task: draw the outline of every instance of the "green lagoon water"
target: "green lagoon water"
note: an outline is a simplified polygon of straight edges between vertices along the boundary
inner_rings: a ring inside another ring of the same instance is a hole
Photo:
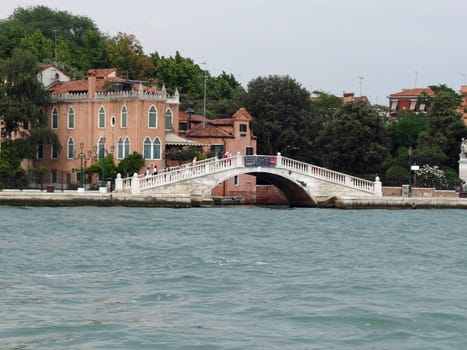
[[[79,208],[0,207],[0,349],[340,349],[467,349],[467,210],[366,210],[278,209],[254,207],[172,209],[77,207]]]

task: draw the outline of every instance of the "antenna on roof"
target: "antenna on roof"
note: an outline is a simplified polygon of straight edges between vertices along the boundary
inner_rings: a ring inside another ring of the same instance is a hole
[[[359,76],[357,77],[359,80],[359,94],[361,98],[362,95],[362,82],[364,78],[363,76]]]
[[[55,60],[55,64],[57,64],[57,29],[54,29],[52,30],[54,34],[54,52]]]
[[[418,75],[418,71],[416,70],[414,71],[415,77],[415,84],[414,88],[417,88],[417,83]]]

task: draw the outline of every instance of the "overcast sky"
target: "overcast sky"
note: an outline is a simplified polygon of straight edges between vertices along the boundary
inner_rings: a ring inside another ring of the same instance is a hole
[[[119,32],[134,34],[142,45],[146,55],[156,51],[163,56],[173,56],[178,49],[182,56],[191,58],[203,68],[215,76],[222,72],[231,73],[246,87],[248,82],[260,76],[277,75],[289,75],[308,90],[321,90],[338,95],[345,91],[368,96],[372,103],[387,104],[387,95],[408,88],[445,84],[457,91],[465,82],[467,71],[467,0],[461,0],[278,0],[34,0],[1,0],[0,19],[8,18],[15,8],[42,5],[91,18],[103,33],[114,36]]]

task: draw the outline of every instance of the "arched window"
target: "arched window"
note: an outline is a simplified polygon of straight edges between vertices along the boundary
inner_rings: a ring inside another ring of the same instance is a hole
[[[74,129],[75,125],[75,115],[73,107],[70,107],[68,111],[68,129]]]
[[[67,144],[67,158],[69,159],[73,159],[74,155],[74,140],[71,138],[69,138]]]
[[[130,153],[130,141],[128,137],[126,137],[124,145],[124,155],[125,157],[129,155]]]
[[[58,127],[58,112],[57,108],[54,107],[52,111],[52,127],[53,129],[57,129]]]
[[[146,137],[144,141],[143,150],[143,158],[146,159],[151,159],[151,147],[152,149],[151,141],[149,137]]]
[[[125,106],[123,106],[121,110],[121,128],[127,128],[128,124],[128,114],[127,107]]]
[[[161,143],[159,138],[155,138],[154,140],[153,147],[153,159],[161,159]]]
[[[105,110],[103,106],[102,105],[99,109],[98,114],[98,127],[101,128],[105,128],[105,118],[106,120]]]
[[[53,145],[51,145],[51,159],[58,159],[58,151],[57,147],[56,147]]]
[[[98,159],[103,159],[105,156],[105,139],[104,137],[100,137],[98,143]]]
[[[167,108],[165,116],[166,118],[166,124],[165,128],[168,130],[172,130],[173,128],[173,114],[171,110]]]
[[[117,142],[117,158],[119,159],[123,159],[124,157],[124,146],[122,138],[119,138]]]
[[[148,114],[148,127],[151,128],[156,128],[157,126],[157,111],[155,107],[153,106],[150,107]]]

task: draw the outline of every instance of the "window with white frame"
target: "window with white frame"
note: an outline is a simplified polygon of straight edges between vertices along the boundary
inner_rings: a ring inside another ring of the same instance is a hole
[[[124,157],[125,157],[129,156],[130,152],[130,141],[128,137],[126,137],[124,144]]]
[[[122,139],[123,138],[119,138],[117,142],[117,158],[119,159],[123,159],[124,157],[124,143]]]
[[[67,144],[67,158],[69,159],[73,159],[74,157],[74,140],[71,138],[69,138]]]
[[[51,159],[58,159],[58,148],[54,145],[52,145],[51,148]]]
[[[118,139],[117,146],[117,155],[118,159],[123,159],[129,155],[130,147],[130,142],[128,137],[124,140],[121,138]]]
[[[153,148],[152,159],[161,159],[161,142],[159,138],[155,138],[154,140],[152,150]]]
[[[68,129],[74,129],[75,125],[75,115],[73,107],[70,107],[68,111]]]
[[[161,142],[159,138],[157,137],[153,140],[152,140],[148,137],[146,137],[144,141],[143,148],[143,158],[146,159],[161,159]]]
[[[127,128],[128,126],[128,114],[127,107],[125,106],[123,106],[121,110],[121,128]]]
[[[52,111],[52,119],[51,123],[52,129],[57,129],[58,127],[58,111],[56,107],[54,107]]]
[[[99,109],[98,114],[98,127],[101,128],[105,128],[105,123],[106,115],[105,110],[103,106],[102,105]]]
[[[37,147],[37,159],[39,160],[44,158],[44,146],[43,144],[39,144]]]
[[[172,130],[173,128],[173,114],[171,110],[169,109],[166,110],[166,116],[165,114],[166,120],[166,127],[165,125],[166,130]]]
[[[56,169],[52,169],[51,172],[51,182],[54,183],[58,183],[58,171]]]
[[[105,139],[104,137],[100,137],[98,143],[98,159],[102,159],[105,158]]]
[[[155,107],[156,106],[151,106],[148,112],[148,127],[151,128],[157,128],[157,111]]]
[[[151,159],[151,155],[152,145],[151,141],[149,137],[146,137],[144,141],[143,148],[143,158],[146,159]]]

